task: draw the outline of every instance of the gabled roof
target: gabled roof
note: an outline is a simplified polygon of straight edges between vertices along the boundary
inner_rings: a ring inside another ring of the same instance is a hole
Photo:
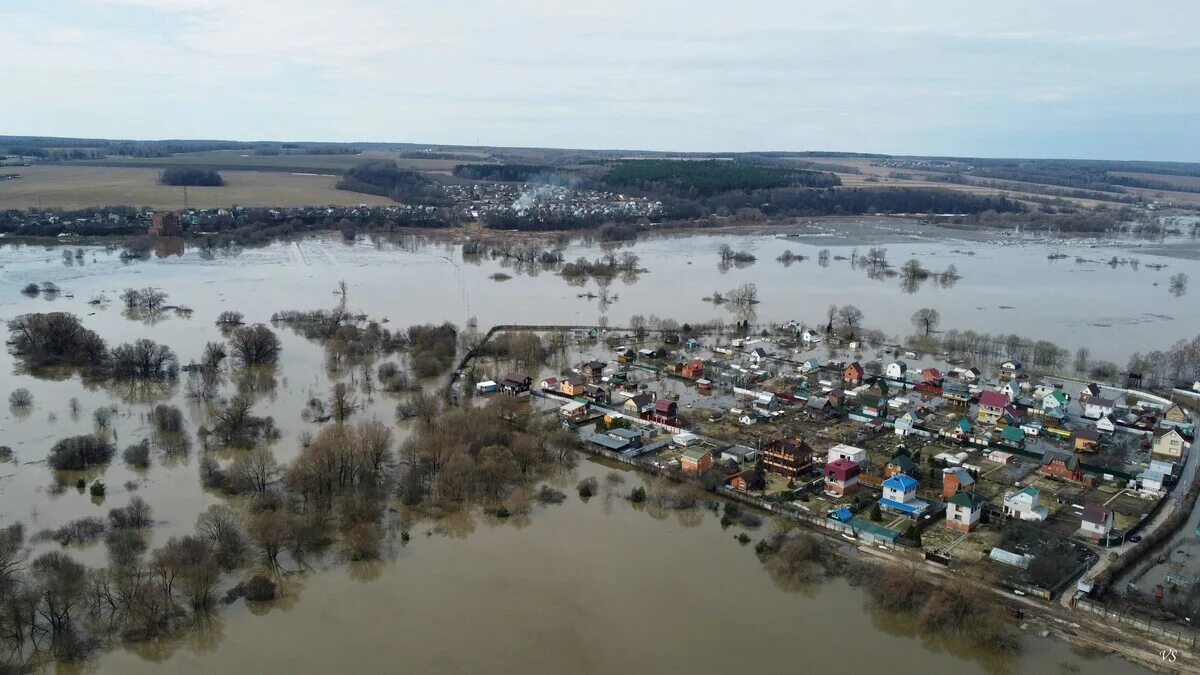
[[[1009,403],[1009,399],[1008,395],[1001,392],[991,391],[986,391],[980,394],[979,405],[998,408],[1005,408]]]
[[[894,475],[883,482],[884,487],[896,489],[906,492],[915,489],[919,482],[906,474],[901,473]]]
[[[1056,401],[1059,405],[1063,405],[1067,403],[1067,398],[1064,392],[1059,390],[1055,390],[1047,394],[1043,399],[1050,399]]]
[[[698,461],[711,451],[702,448],[698,449],[694,448],[686,450],[682,454],[683,457],[694,461]]]
[[[947,503],[962,507],[967,508],[973,511],[981,508],[987,501],[985,498],[972,492],[960,491],[948,499]]]
[[[1108,518],[1113,511],[1099,504],[1090,503],[1085,505],[1083,512],[1083,521],[1091,523],[1100,524],[1106,523]]]
[[[660,399],[654,402],[654,408],[656,412],[669,412],[676,407],[676,403],[668,399]]]
[[[1006,440],[1015,441],[1023,441],[1025,437],[1025,432],[1018,427],[1006,426],[1001,433],[1001,437]]]
[[[889,464],[897,467],[906,472],[916,468],[915,462],[906,454],[898,454],[889,459]]]
[[[1093,429],[1082,429],[1075,432],[1074,437],[1080,439],[1092,442],[1098,441],[1100,437],[1099,433]]]
[[[1067,454],[1048,449],[1043,453],[1042,465],[1049,465],[1057,460],[1063,462],[1068,469],[1074,471],[1078,466],[1078,458],[1073,454]]]
[[[1021,488],[1010,494],[1005,497],[1006,500],[1015,498],[1021,495],[1029,495],[1035,503],[1040,497],[1040,492],[1037,487],[1030,485]]]
[[[1114,407],[1114,400],[1097,396],[1094,396],[1088,400],[1086,404],[1089,406],[1106,407]]]
[[[969,486],[974,484],[975,480],[965,468],[961,467],[954,467],[943,471],[943,481],[947,477],[951,475],[955,476],[958,480],[960,486]]]

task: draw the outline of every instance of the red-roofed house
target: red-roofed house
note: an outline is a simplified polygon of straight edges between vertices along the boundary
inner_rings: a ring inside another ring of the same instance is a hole
[[[985,391],[980,394],[978,405],[978,420],[988,424],[994,424],[999,421],[1004,414],[1006,408],[1009,404],[1009,398],[1006,394],[995,391]]]
[[[861,383],[865,372],[862,366],[856,361],[846,366],[843,371],[843,381],[849,384],[856,386]]]
[[[685,364],[682,369],[682,376],[694,379],[703,377],[704,373],[704,362],[698,359],[695,359]]]
[[[840,458],[827,464],[825,470],[825,491],[829,494],[841,497],[852,493],[857,490],[861,466],[856,462],[850,459]]]
[[[674,418],[677,413],[677,403],[669,399],[657,399],[654,404],[654,414],[659,417]]]
[[[922,383],[928,384],[936,386],[941,386],[943,379],[942,373],[936,368],[926,368],[921,371],[921,377]]]

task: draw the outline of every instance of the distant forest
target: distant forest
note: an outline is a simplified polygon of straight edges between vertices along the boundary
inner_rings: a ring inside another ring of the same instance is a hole
[[[398,202],[437,205],[446,205],[451,202],[446,196],[434,187],[432,182],[419,172],[400,168],[395,161],[375,159],[365,161],[347,170],[336,186],[339,189],[388,197]]]
[[[550,176],[556,171],[553,167],[546,165],[514,164],[460,164],[454,168],[453,173],[457,177],[475,180],[480,180],[506,182],[527,182],[535,179],[540,176]]]
[[[748,164],[732,161],[717,161],[638,160],[617,163],[602,177],[602,182],[614,188],[628,188],[648,192],[657,192],[685,198],[708,197],[731,191],[746,191],[787,187],[825,188],[840,185],[840,181],[835,174],[825,172]]]
[[[176,166],[166,168],[160,172],[159,181],[162,185],[179,186],[198,186],[215,187],[224,185],[224,180],[216,170],[209,168]]]

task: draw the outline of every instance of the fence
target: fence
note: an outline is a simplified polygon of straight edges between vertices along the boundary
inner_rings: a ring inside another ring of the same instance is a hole
[[[1132,627],[1154,636],[1166,639],[1190,648],[1195,648],[1197,643],[1197,634],[1184,630],[1179,627],[1151,620],[1146,617],[1127,612],[1113,610],[1099,603],[1083,598],[1078,598],[1075,603],[1075,609],[1103,617],[1105,620]]]

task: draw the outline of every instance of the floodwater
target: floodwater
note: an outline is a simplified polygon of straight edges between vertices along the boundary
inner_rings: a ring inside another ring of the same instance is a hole
[[[1159,348],[1200,331],[1193,298],[1168,293],[1167,278],[1200,262],[1143,255],[1141,268],[1074,262],[1075,254],[1094,260],[1135,256],[1138,242],[940,240],[881,221],[867,222],[857,231],[821,229],[808,239],[724,235],[658,237],[633,246],[646,273],[608,285],[613,302],[605,309],[578,294],[600,291],[594,281],[576,287],[549,271],[531,275],[489,259],[467,263],[456,246],[437,241],[314,238],[207,256],[191,249],[127,263],[103,247],[86,247],[82,261],[64,262],[60,248],[4,245],[0,254],[0,319],[37,311],[73,311],[112,345],[144,337],[172,346],[183,362],[198,358],[206,341],[222,339],[213,321],[221,310],[243,311],[248,322],[266,322],[277,310],[332,308],[338,279],[349,283],[348,306],[400,330],[416,323],[477,320],[481,329],[497,323],[626,323],[636,314],[697,322],[732,314],[701,299],[749,281],[759,287],[758,321],[822,321],[826,305],[853,303],[866,313],[865,325],[899,336],[911,332],[907,318],[920,306],[940,309],[943,327],[1027,335],[1072,349],[1086,342],[1095,356],[1123,363],[1129,351]],[[835,581],[803,592],[783,592],[710,513],[691,520],[642,512],[623,500],[580,502],[570,490],[568,503],[536,510],[529,522],[458,519],[448,536],[419,534],[377,566],[341,566],[293,579],[286,601],[256,615],[240,603],[224,609],[208,631],[177,644],[138,646],[98,657],[95,666],[104,672],[177,669],[255,673],[287,666],[310,673],[352,670],[589,672],[659,668],[696,671],[833,669],[855,673],[888,664],[900,672],[996,671],[1013,667],[914,635],[907,620],[869,610],[862,592]],[[118,459],[94,474],[109,486],[103,501],[56,484],[43,459],[56,439],[92,431],[94,409],[115,404],[118,449],[151,435],[145,416],[155,403],[172,402],[183,409],[190,435],[208,419],[205,406],[184,397],[181,383],[159,392],[83,386],[77,377],[38,379],[19,373],[7,352],[0,354],[0,397],[21,386],[34,394],[34,409],[19,414],[0,401],[0,444],[15,448],[15,461],[0,465],[0,524],[23,521],[31,533],[85,516],[102,516],[137,493],[151,504],[156,521],[150,546],[192,530],[197,513],[223,498],[199,488],[196,447],[182,459],[154,454],[149,471],[131,470]],[[326,372],[323,349],[281,327],[281,365],[252,382],[257,414],[272,415],[284,435],[272,448],[282,463],[296,456],[298,434],[318,428],[299,417],[309,397],[327,397],[332,380],[351,376]],[[914,256],[935,272],[955,263],[963,279],[948,289],[931,280],[911,294],[895,279],[873,280],[841,259],[818,265],[817,250],[830,247],[834,258],[871,245],[887,245],[894,266]],[[1049,673],[1064,661],[1078,662],[1089,672],[1129,672],[1130,666],[1113,658],[1083,662],[1060,643],[1030,637],[1016,668]],[[190,319],[170,314],[152,324],[124,317],[118,295],[123,288],[154,286],[195,311]],[[724,243],[757,254],[757,264],[719,270],[716,250]],[[356,416],[392,421],[394,400],[378,392]],[[29,282],[55,282],[63,292],[52,300],[18,293]],[[106,562],[102,544],[70,551],[88,565]],[[565,256],[598,257],[600,246],[575,243]],[[786,267],[774,259],[786,248],[809,258]],[[1060,249],[1073,257],[1050,262],[1046,253]],[[87,302],[101,293],[111,301],[100,308]],[[489,277],[503,270],[514,278],[500,283]],[[67,402],[74,396],[81,405],[76,417]],[[1148,269],[1151,259],[1169,267]]]

